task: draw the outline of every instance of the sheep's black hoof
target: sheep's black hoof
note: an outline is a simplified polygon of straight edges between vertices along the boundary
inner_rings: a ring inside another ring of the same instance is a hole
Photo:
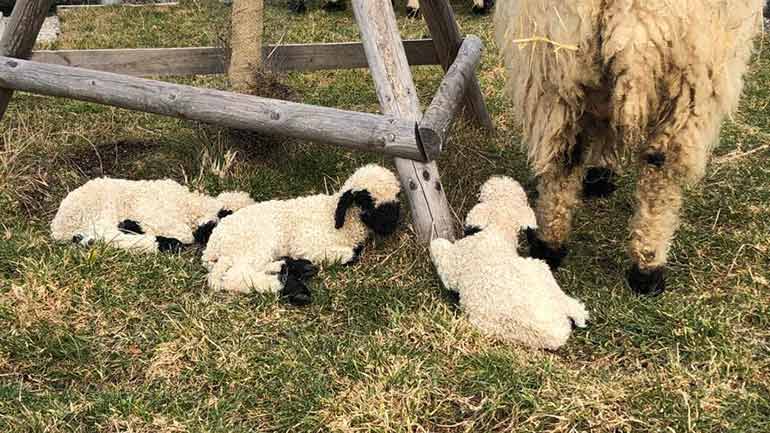
[[[325,2],[321,9],[323,9],[329,12],[336,12],[343,11],[346,9],[346,5],[344,1],[345,0],[339,0],[335,1],[329,1]]]
[[[482,8],[474,4],[473,8],[472,9],[472,13],[476,15],[485,15],[489,14],[495,3],[495,1],[493,0],[484,0],[484,4]]]
[[[298,0],[288,1],[288,7],[291,12],[298,14],[303,14],[305,13],[307,9],[306,8],[305,1],[303,0],[302,1]]]
[[[145,234],[139,223],[133,220],[127,219],[118,224],[118,230],[126,234],[137,234],[135,235]]]
[[[285,283],[283,288],[280,293],[281,297],[291,304],[297,306],[304,306],[310,304],[312,300],[311,292],[304,283],[294,278],[288,278]]]
[[[585,198],[602,198],[610,196],[617,188],[616,184],[614,182],[616,175],[614,171],[605,167],[591,167],[587,172],[583,180],[583,194]]]
[[[406,10],[407,17],[412,18],[419,18],[421,14],[420,13],[420,9],[418,8],[407,7]]]
[[[318,274],[318,267],[314,265],[310,261],[303,259],[293,259],[288,257],[284,257],[284,264],[281,270],[281,274],[286,282],[292,279],[302,281],[307,281]]]
[[[83,236],[78,234],[79,235],[74,235],[72,238],[72,243],[78,244],[83,241]]]
[[[482,230],[479,226],[471,225],[465,225],[463,229],[463,236],[466,237],[472,236],[476,234],[481,232]]]
[[[173,238],[169,238],[161,236],[157,236],[156,239],[158,246],[159,251],[164,252],[178,253],[181,252],[183,245],[178,239]]]
[[[547,263],[552,270],[557,270],[561,265],[568,252],[567,248],[563,247],[556,249],[549,247],[546,243],[539,239],[535,230],[530,228],[526,232],[527,237],[530,248],[530,257],[543,260]]]
[[[659,295],[665,291],[665,282],[664,267],[657,268],[647,271],[641,270],[636,264],[627,272],[627,280],[630,287],[637,295],[654,296]]]

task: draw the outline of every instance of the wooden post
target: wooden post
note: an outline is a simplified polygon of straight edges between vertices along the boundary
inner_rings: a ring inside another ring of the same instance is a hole
[[[18,0],[7,24],[0,40],[0,56],[23,58],[28,58],[32,50],[47,13],[54,0]],[[7,89],[0,89],[0,120],[3,116],[14,91]]]
[[[257,70],[261,67],[262,61],[263,5],[263,0],[234,0],[232,6],[231,17],[230,62],[228,74],[232,88],[239,92],[246,92],[255,87],[257,80]]]
[[[420,8],[432,37],[439,60],[446,72],[454,61],[463,39],[448,0],[420,0]],[[494,125],[488,111],[477,79],[474,74],[473,80],[466,93],[465,99],[466,115],[472,113],[475,120],[479,125],[489,130],[494,130]]]
[[[370,70],[373,76],[379,101],[384,113],[408,120],[419,121],[421,117],[418,98],[399,32],[391,0],[352,0],[353,11],[360,30]],[[415,230],[421,241],[428,242],[435,237],[454,239],[454,224],[435,163],[425,164],[397,158],[395,162],[403,188],[408,196]]]
[[[4,57],[0,57],[0,87],[53,96],[70,98],[151,113],[215,124],[222,126],[333,144],[355,149],[420,160],[425,158],[416,136],[416,129],[414,120],[323,107],[151,80],[103,72]]]
[[[480,60],[483,44],[478,37],[471,35],[465,39],[455,60],[442,81],[436,94],[418,126],[418,131],[428,160],[436,159],[442,150],[444,144],[448,137],[448,133],[454,119],[458,112],[468,88],[471,83]]]

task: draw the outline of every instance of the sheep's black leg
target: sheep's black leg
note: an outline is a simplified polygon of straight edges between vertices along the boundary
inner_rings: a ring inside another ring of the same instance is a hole
[[[674,174],[675,168],[663,152],[649,148],[640,158],[641,169],[636,191],[637,209],[630,223],[629,255],[634,265],[627,275],[629,285],[634,292],[645,295],[657,295],[665,290],[664,270],[671,241],[679,224],[679,212],[682,205],[682,189]]]
[[[178,239],[165,237],[161,236],[156,236],[156,242],[158,243],[158,247],[159,251],[164,252],[168,252],[177,253],[181,252],[183,245]]]
[[[567,254],[567,249],[565,245],[571,231],[573,214],[580,204],[579,193],[582,188],[582,182],[583,172],[582,165],[579,163],[571,167],[556,167],[540,176],[538,184],[538,198],[536,209],[538,232],[528,232],[528,238],[531,257],[545,260],[553,270],[558,268]]]
[[[586,172],[586,174],[583,180],[583,195],[585,199],[598,198],[604,198],[610,196],[617,188],[615,181],[616,174],[612,169],[604,167],[591,167]]]

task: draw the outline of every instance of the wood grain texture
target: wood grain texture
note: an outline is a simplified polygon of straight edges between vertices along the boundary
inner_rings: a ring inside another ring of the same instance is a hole
[[[417,142],[415,122],[390,116],[355,112],[232,93],[71,67],[46,64],[0,56],[0,86],[44,95],[76,99],[129,109],[219,125],[232,128],[257,131],[265,134],[284,136],[339,145],[349,148],[420,160],[424,157]]]
[[[5,56],[23,58],[28,58],[31,52],[48,11],[55,0],[18,0],[3,32],[0,42],[0,55]],[[1,120],[12,97],[13,91],[9,89],[0,89],[0,118]]]
[[[262,42],[264,10],[264,0],[233,0],[231,7],[230,48],[228,75],[231,86],[235,91],[246,93],[257,86],[257,72],[261,69],[262,61]]]
[[[468,88],[472,84],[476,69],[479,65],[483,48],[483,42],[477,37],[469,34],[464,41],[454,62],[450,67],[442,81],[436,94],[418,126],[418,130],[424,150],[429,160],[436,159],[442,150],[448,137],[449,130],[455,117],[459,111]]]
[[[440,63],[446,71],[454,61],[463,40],[451,7],[447,0],[420,0],[420,6],[421,10],[432,37]],[[474,74],[473,80],[469,87],[465,97],[466,116],[471,116],[477,124],[489,130],[494,130],[494,125],[488,111],[477,79]]]
[[[352,0],[353,11],[360,30],[370,70],[374,79],[377,93],[383,112],[404,119],[418,121],[421,116],[417,94],[401,40],[391,0]],[[409,200],[414,228],[419,239],[426,243],[436,237],[454,239],[454,224],[435,163],[420,163],[397,158],[395,163],[403,189]]]
[[[43,50],[33,52],[31,60],[45,63],[71,66],[141,77],[156,76],[178,76],[220,74],[225,73],[225,51],[219,47],[191,47],[185,48],[96,49],[92,50]],[[263,61],[266,68],[276,71],[307,71],[362,68],[369,67],[362,43],[322,43],[311,44],[268,45],[263,47]],[[405,40],[404,45],[410,66],[437,65],[438,61],[431,39]]]

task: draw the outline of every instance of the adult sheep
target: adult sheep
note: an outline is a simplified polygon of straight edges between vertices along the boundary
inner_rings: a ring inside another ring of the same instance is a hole
[[[665,289],[664,269],[670,244],[678,225],[683,188],[701,179],[711,150],[718,139],[721,121],[737,106],[754,39],[760,30],[764,0],[581,0],[570,2],[551,0],[503,0],[498,3],[494,18],[496,38],[507,68],[509,93],[520,121],[531,165],[538,178],[537,233],[531,236],[531,255],[546,259],[555,269],[564,257],[574,211],[579,206],[581,186],[588,187],[586,194],[612,192],[607,177],[625,160],[637,161],[640,171],[636,194],[637,208],[630,222],[629,254],[633,264],[627,275],[630,287],[638,293],[657,294]]]

